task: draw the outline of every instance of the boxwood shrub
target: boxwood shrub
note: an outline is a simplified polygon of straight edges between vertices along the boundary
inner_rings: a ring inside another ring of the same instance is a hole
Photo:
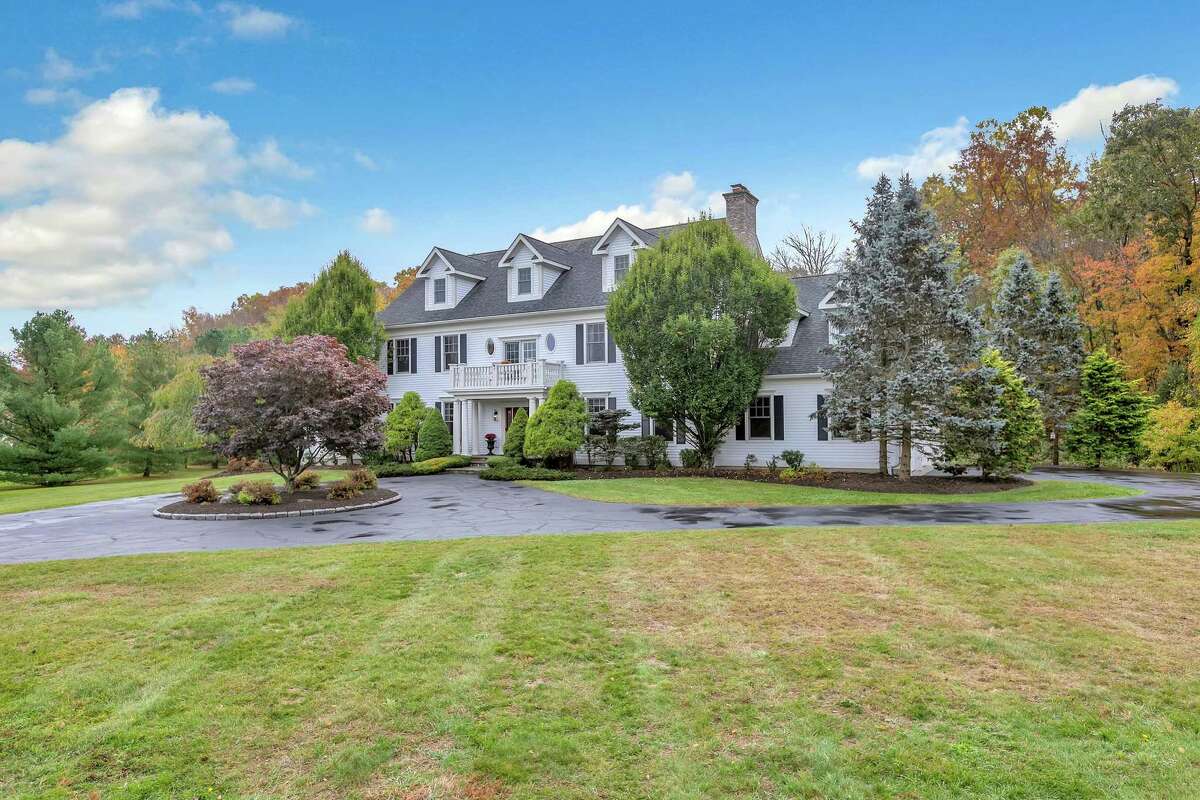
[[[471,465],[471,457],[463,455],[451,455],[413,463],[400,463],[382,464],[373,468],[375,473],[378,478],[419,476],[437,474],[451,468],[465,467]]]
[[[571,472],[539,467],[507,466],[492,466],[480,472],[480,477],[487,480],[512,481],[523,480],[542,481],[575,480],[575,474]]]

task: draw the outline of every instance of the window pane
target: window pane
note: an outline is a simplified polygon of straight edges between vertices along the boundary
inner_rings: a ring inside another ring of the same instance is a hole
[[[409,345],[410,343],[408,339],[395,340],[395,371],[398,373],[406,373],[410,371],[409,360]]]
[[[522,352],[521,357],[523,361],[532,361],[537,359],[537,345],[536,340],[526,340],[521,343]]]
[[[517,290],[518,294],[531,294],[531,268],[527,267],[520,267],[517,272]]]
[[[459,363],[458,344],[458,338],[455,334],[443,337],[444,362],[448,366]]]
[[[505,341],[505,353],[504,357],[506,361],[515,362],[519,360],[519,343],[514,341]]]
[[[445,302],[446,296],[446,282],[444,278],[439,278],[434,280],[434,303],[441,303]]]
[[[591,362],[602,362],[606,360],[606,340],[604,323],[589,323],[586,327],[586,361]]]
[[[619,255],[614,257],[614,285],[619,284],[628,272],[630,261],[630,255]]]
[[[653,421],[653,435],[661,437],[669,441],[673,441],[674,437],[674,426],[671,420],[661,421],[655,418]]]
[[[749,433],[752,438],[770,438],[772,434],[771,421],[772,410],[771,405],[772,401],[770,396],[760,396],[755,399],[749,408]]]
[[[451,402],[443,402],[442,406],[443,412],[443,418],[452,436],[453,436],[454,426],[454,404]]]

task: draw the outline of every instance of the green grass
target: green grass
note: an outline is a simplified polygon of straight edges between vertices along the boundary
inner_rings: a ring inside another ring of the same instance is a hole
[[[1027,502],[1134,496],[1142,491],[1110,484],[1060,480],[1046,480],[1009,490],[966,494],[944,494],[856,491],[775,484],[721,478],[683,477],[679,478],[628,478],[581,480],[551,483],[527,482],[523,485],[590,500],[638,504],[663,505],[740,507],[763,506],[877,505],[938,503]]]
[[[62,507],[100,501],[178,492],[184,484],[216,474],[210,466],[176,471],[167,476],[147,477],[124,475],[58,487],[29,487],[10,484],[0,484],[0,514],[5,514]],[[213,479],[215,484],[221,489],[238,480],[253,479],[270,479],[279,484],[282,480],[271,472]],[[334,480],[345,471],[329,469],[320,472]]]
[[[1200,640],[1196,636],[1200,556],[1200,523],[1118,525],[793,529],[528,537],[129,557],[0,567],[0,796],[10,800],[86,798],[588,798],[988,798],[1010,800],[1196,797],[1200,788]]]

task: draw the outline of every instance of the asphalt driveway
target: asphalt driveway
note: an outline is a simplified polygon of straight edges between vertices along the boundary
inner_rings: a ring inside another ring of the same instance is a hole
[[[161,552],[280,547],[367,541],[430,540],[527,534],[775,526],[1073,523],[1200,518],[1200,481],[1197,477],[1057,471],[1032,477],[1108,481],[1141,489],[1147,494],[1130,498],[1035,503],[754,508],[693,508],[614,504],[584,500],[502,482],[483,481],[472,475],[445,475],[385,480],[381,484],[402,494],[401,502],[377,509],[324,516],[247,521],[179,521],[154,518],[151,512],[178,495],[160,495],[0,516],[0,563],[9,563]]]

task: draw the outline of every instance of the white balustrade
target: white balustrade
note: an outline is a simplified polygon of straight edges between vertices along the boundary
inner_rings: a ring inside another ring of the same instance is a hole
[[[563,377],[564,366],[563,362],[539,360],[511,363],[494,363],[483,365],[450,365],[451,389],[458,390],[547,388]]]

